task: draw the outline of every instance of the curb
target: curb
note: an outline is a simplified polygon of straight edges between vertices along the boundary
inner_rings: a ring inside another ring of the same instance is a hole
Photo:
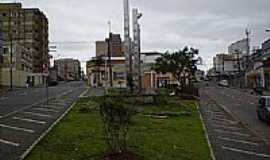
[[[71,106],[55,121],[45,132],[43,132],[41,136],[35,141],[34,142],[19,158],[19,160],[24,160],[34,148],[50,131],[54,128],[54,126],[58,124],[69,112],[75,105],[77,101],[73,102]]]
[[[205,137],[207,141],[210,152],[210,155],[212,160],[216,160],[216,158],[214,154],[213,148],[210,141],[206,127],[200,110],[201,105],[197,103],[197,107],[199,114],[199,115],[202,125],[205,135]]]
[[[90,87],[87,87],[87,89],[79,95],[79,98],[83,98],[88,96],[84,96],[90,89]]]

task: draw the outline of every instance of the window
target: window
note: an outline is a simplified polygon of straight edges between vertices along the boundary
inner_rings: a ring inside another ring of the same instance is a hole
[[[8,54],[9,52],[9,48],[3,48],[3,54]]]

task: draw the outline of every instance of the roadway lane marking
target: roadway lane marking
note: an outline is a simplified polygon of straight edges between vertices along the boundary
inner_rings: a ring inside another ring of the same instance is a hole
[[[248,134],[241,133],[237,132],[224,130],[220,129],[214,129],[215,132],[223,133],[227,134],[225,133],[230,134],[242,136],[250,137],[250,135]]]
[[[19,131],[22,131],[30,133],[34,133],[34,131],[29,129],[17,127],[5,125],[6,124],[0,124],[0,127],[11,129]]]
[[[12,142],[2,139],[0,139],[0,143],[2,143],[14,146],[18,147],[18,146],[21,144]]]
[[[40,108],[32,108],[33,110],[44,111],[50,112],[59,113],[59,111],[54,109]]]
[[[270,155],[258,153],[250,151],[243,150],[235,148],[225,147],[227,146],[222,146],[222,149],[235,152],[241,153],[245,154],[252,155],[260,157],[270,158]]]
[[[218,139],[226,141],[234,142],[247,144],[252,145],[259,146],[259,144],[257,143],[248,141],[240,140],[229,138],[219,136]]]
[[[14,120],[19,120],[29,122],[40,124],[46,124],[46,122],[44,121],[40,121],[32,119],[24,118],[17,117],[13,117]]]
[[[53,116],[49,115],[43,114],[32,112],[23,112],[23,113],[37,116],[44,117],[49,117],[49,118]]]

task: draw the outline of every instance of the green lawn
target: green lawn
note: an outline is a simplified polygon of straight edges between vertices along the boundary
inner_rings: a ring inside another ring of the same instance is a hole
[[[138,114],[134,116],[130,127],[128,143],[132,151],[142,156],[146,160],[206,160],[211,159],[209,149],[204,134],[195,101],[182,101],[160,105],[149,105],[143,106],[144,110],[142,111],[145,113],[161,111],[176,111],[178,112],[188,110],[192,112],[191,116],[183,115],[166,119],[157,119]],[[91,106],[94,102],[90,99],[85,98],[79,100],[71,111],[34,149],[26,159],[29,160],[91,160],[100,159],[100,155],[106,150],[106,145],[103,134],[102,121],[99,114],[99,111],[95,111],[87,113],[83,113],[79,111],[82,106]]]

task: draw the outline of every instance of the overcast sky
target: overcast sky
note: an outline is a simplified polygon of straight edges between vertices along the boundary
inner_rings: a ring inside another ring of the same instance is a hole
[[[130,0],[131,8],[137,7],[144,14],[140,21],[142,28],[142,51],[161,51],[181,49],[186,45],[192,46],[198,48],[206,64],[203,68],[209,68],[212,63],[212,58],[215,54],[227,51],[227,46],[231,43],[245,37],[245,28],[247,27],[252,31],[251,40],[251,46],[258,46],[265,40],[270,37],[270,33],[265,33],[265,29],[270,28],[270,0]],[[112,21],[112,32],[123,34],[123,0],[21,0],[16,2],[22,2],[24,7],[38,7],[46,14],[49,20],[49,38],[51,42],[81,42],[79,43],[57,43],[58,53],[51,53],[57,57],[70,57],[77,58],[84,61],[90,59],[95,53],[95,40],[103,40],[108,33],[108,21]],[[11,2],[7,0],[1,0],[4,2]]]

